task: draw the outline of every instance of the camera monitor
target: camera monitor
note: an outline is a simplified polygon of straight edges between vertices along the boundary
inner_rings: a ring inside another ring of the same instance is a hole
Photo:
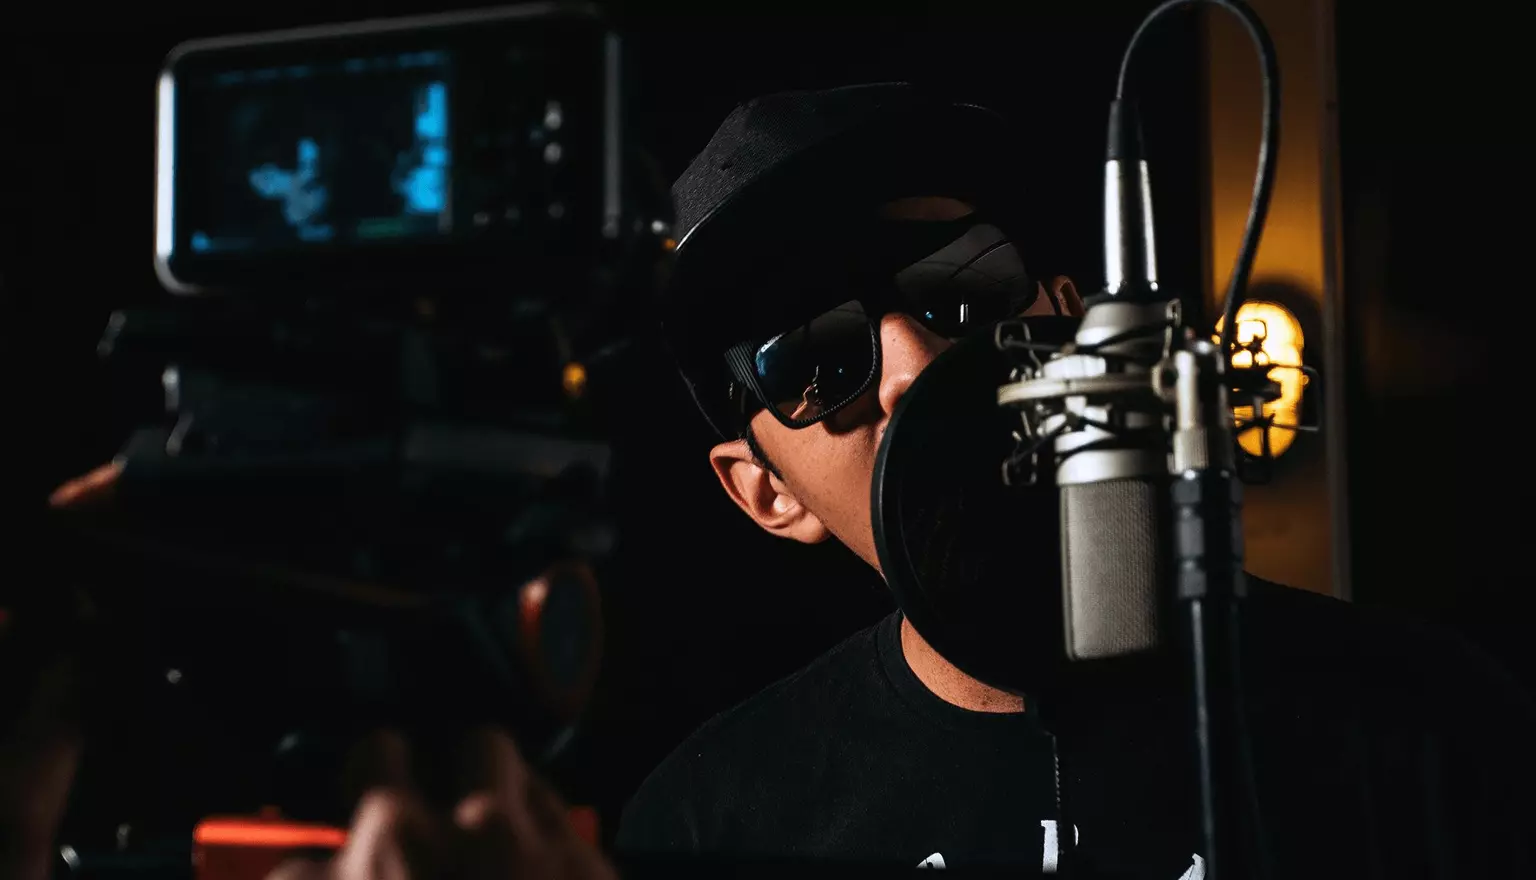
[[[437,279],[519,264],[575,257],[619,233],[618,40],[585,5],[539,4],[512,8],[190,42],[172,51],[159,79],[155,266],[163,283],[173,291],[318,285],[385,286],[429,273]]]

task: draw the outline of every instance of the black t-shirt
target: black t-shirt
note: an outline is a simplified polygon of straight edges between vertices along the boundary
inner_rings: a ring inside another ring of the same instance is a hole
[[[1073,682],[1070,709],[1050,715],[973,713],[943,702],[919,682],[902,655],[897,614],[843,642],[801,671],[705,724],[655,770],[625,810],[617,841],[621,855],[688,854],[747,861],[790,859],[936,868],[1008,865],[1051,873],[1065,813],[1076,830],[1078,874],[1176,880],[1203,878],[1184,679],[1172,665],[1143,663],[1106,667]],[[1270,877],[1536,877],[1531,845],[1536,787],[1530,745],[1536,738],[1536,712],[1523,694],[1479,654],[1447,635],[1383,618],[1325,597],[1256,582],[1247,608],[1243,657],[1255,781]]]

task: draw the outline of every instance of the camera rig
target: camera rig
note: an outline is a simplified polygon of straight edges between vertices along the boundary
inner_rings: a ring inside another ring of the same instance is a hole
[[[159,876],[191,870],[192,829],[203,816],[272,809],[294,821],[341,822],[342,798],[319,782],[339,764],[347,741],[367,727],[389,723],[428,735],[484,721],[508,726],[532,760],[548,764],[566,748],[595,684],[602,640],[601,598],[616,533],[604,499],[611,455],[605,401],[628,350],[630,328],[668,254],[666,192],[625,138],[622,40],[590,5],[554,3],[194,41],[172,51],[158,81],[154,260],[168,300],[156,308],[114,313],[99,346],[126,399],[149,408],[115,461],[120,472],[110,506],[61,513],[63,534],[89,548],[75,561],[112,630],[115,682],[102,697],[116,743],[86,767],[60,843],[63,876]]]

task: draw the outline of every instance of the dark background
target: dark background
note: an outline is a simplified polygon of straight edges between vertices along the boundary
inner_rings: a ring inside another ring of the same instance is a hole
[[[1466,355],[1500,340],[1477,303],[1527,280],[1523,268],[1473,275],[1513,243],[1494,211],[1514,208],[1488,194],[1507,144],[1460,87],[1441,97],[1434,89],[1468,81],[1485,97],[1493,71],[1404,24],[1383,40],[1381,18],[1354,5],[1340,19],[1346,279],[1350,348],[1351,467],[1357,600],[1416,608],[1462,624],[1514,666],[1527,661],[1518,645],[1512,583],[1531,580],[1521,546],[1523,495],[1488,506],[1489,485],[1505,477],[1456,462],[1503,460],[1481,449],[1497,417],[1519,415],[1519,404],[1485,393],[1493,368]],[[184,39],[320,21],[294,5],[207,14],[36,28],[0,44],[0,265],[4,403],[5,503],[26,513],[59,481],[112,456],[127,424],[115,406],[93,348],[110,309],[161,299],[150,263],[154,78],[166,50]],[[980,2],[956,1],[877,22],[779,4],[774,12],[701,14],[666,2],[630,14],[631,121],[669,179],[677,175],[735,103],[762,92],[894,79],[929,82],[1029,121],[1033,133],[1021,159],[1034,179],[1031,203],[1041,238],[1034,270],[1069,273],[1089,292],[1100,284],[1100,180],[1105,107],[1121,50],[1150,3],[1087,2],[1035,3],[1003,19]],[[603,807],[610,831],[615,809],[647,769],[699,722],[801,664],[892,606],[873,574],[839,548],[785,546],[755,532],[718,491],[704,460],[710,437],[661,361],[653,358],[629,373],[630,395],[650,403],[621,436],[617,490],[624,509],[626,577],[608,595],[613,641],[601,700],[580,751],[588,772],[570,778],[574,796]],[[1146,76],[1164,277],[1191,291],[1202,283],[1200,68],[1196,28],[1187,23],[1166,33]],[[1426,357],[1453,368],[1454,379],[1404,389],[1391,365]],[[1444,318],[1459,333],[1457,345],[1430,348],[1391,320],[1403,315],[1435,328]],[[394,2],[369,8],[372,15],[427,10]]]
[[[1343,301],[1346,322],[1350,519],[1355,600],[1393,606],[1462,629],[1530,685],[1536,685],[1536,654],[1529,646],[1526,590],[1533,580],[1529,548],[1533,489],[1521,401],[1532,313],[1529,253],[1531,175],[1511,172],[1527,149],[1522,114],[1508,112],[1531,82],[1522,60],[1520,29],[1497,14],[1387,15],[1381,4],[1340,3],[1337,21],[1342,193]]]

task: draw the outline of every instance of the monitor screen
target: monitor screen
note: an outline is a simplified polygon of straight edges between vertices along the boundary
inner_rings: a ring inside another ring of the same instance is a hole
[[[386,55],[206,73],[183,85],[186,128],[182,129],[176,170],[187,247],[194,253],[215,254],[290,250],[309,246],[442,237],[452,232],[453,147],[449,124],[453,101],[448,52],[420,51]]]

